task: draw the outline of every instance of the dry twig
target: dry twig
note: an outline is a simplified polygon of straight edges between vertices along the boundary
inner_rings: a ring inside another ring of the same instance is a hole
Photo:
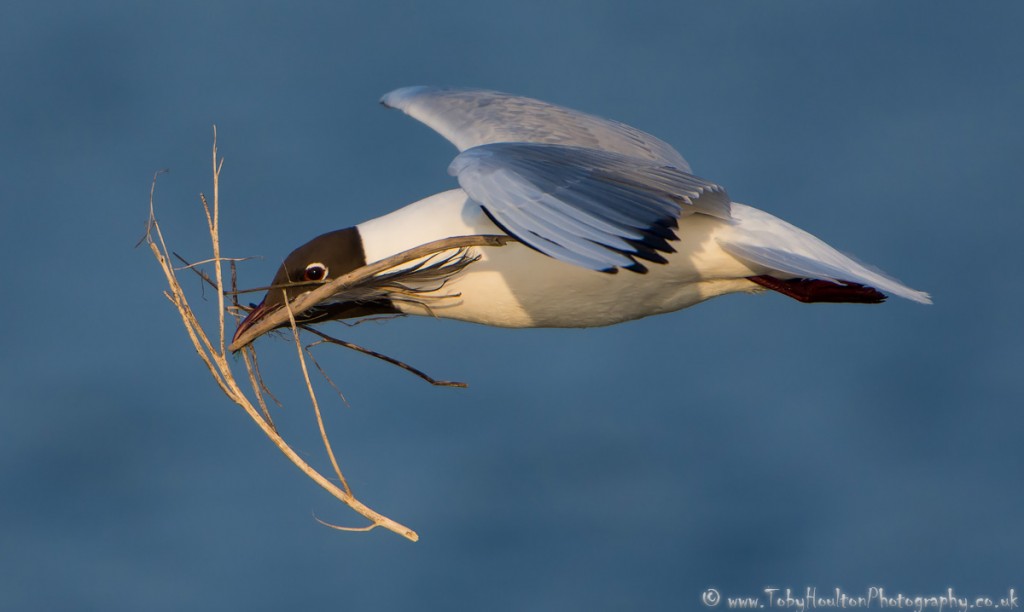
[[[191,308],[171,262],[171,256],[154,213],[153,202],[156,174],[150,194],[150,213],[144,238],[164,273],[168,286],[165,296],[176,307],[195,350],[224,394],[241,407],[287,458],[317,484],[369,521],[366,527],[341,527],[324,523],[333,528],[350,531],[368,531],[380,526],[413,541],[419,540],[415,531],[375,511],[357,499],[346,482],[329,441],[316,397],[309,379],[299,335],[299,327],[312,331],[326,341],[357,349],[396,364],[435,384],[459,385],[435,380],[413,368],[390,358],[332,338],[295,322],[295,317],[333,294],[369,281],[399,266],[452,249],[480,246],[501,246],[512,239],[502,236],[470,236],[433,242],[356,270],[297,298],[253,327],[231,347],[225,348],[225,314],[230,307],[233,313],[239,312],[234,284],[230,292],[224,289],[222,263],[230,262],[233,282],[235,259],[221,257],[219,237],[219,177],[223,163],[217,152],[216,131],[215,127],[212,151],[213,183],[212,204],[201,194],[212,249],[213,276],[199,272],[207,283],[213,285],[217,293],[218,325],[216,339],[212,341]],[[290,325],[296,344],[301,368],[327,455],[342,486],[338,486],[307,463],[280,436],[270,417],[263,395],[269,393],[255,364],[256,353],[247,343],[265,332],[284,324]],[[227,351],[242,348],[248,381],[260,409],[247,397],[231,371]],[[225,296],[231,294],[233,306],[225,307]],[[187,264],[186,269],[196,270],[193,264]]]

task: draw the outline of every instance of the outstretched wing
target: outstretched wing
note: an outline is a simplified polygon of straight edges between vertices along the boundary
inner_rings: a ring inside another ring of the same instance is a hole
[[[629,156],[673,167],[684,172],[690,172],[690,166],[683,157],[668,144],[651,135],[624,124],[533,99],[492,91],[472,89],[455,89],[418,86],[398,89],[385,95],[380,102],[386,106],[398,109],[432,128],[463,151],[477,146],[502,142],[528,142],[586,148]]]
[[[637,259],[658,263],[667,262],[661,254],[675,251],[667,241],[676,239],[675,229],[679,218],[697,212],[725,219],[730,217],[730,201],[724,189],[671,166],[614,153],[578,147],[529,143],[499,143],[474,147],[459,154],[448,168],[463,188],[502,229],[529,246],[556,259],[595,270],[613,272],[620,267],[639,272],[647,270]]]
[[[647,269],[639,260],[665,264],[663,254],[675,251],[668,241],[677,239],[678,218],[697,212],[727,219],[730,215],[730,200],[722,187],[691,175],[689,164],[669,144],[630,126],[533,99],[484,90],[409,87],[393,91],[382,98],[383,105],[399,109],[439,132],[461,150],[449,168],[467,194],[505,231],[532,248],[557,259],[594,270],[614,272],[620,267],[643,273]]]

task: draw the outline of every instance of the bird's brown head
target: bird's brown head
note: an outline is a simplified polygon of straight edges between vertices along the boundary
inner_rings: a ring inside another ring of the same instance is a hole
[[[239,350],[259,337],[247,333],[255,324],[284,307],[286,298],[289,303],[301,295],[366,264],[361,238],[357,229],[350,227],[320,235],[290,253],[279,268],[262,302],[253,309],[238,326],[230,348],[233,352]],[[295,316],[296,323],[308,323],[370,315],[397,312],[389,301],[380,299],[364,302],[342,301],[325,301]],[[289,325],[287,321],[275,327],[283,327]]]

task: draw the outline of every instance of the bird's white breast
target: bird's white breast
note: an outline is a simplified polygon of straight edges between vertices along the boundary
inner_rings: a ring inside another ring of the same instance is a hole
[[[756,285],[742,277],[759,274],[722,250],[715,237],[730,230],[729,222],[702,215],[693,215],[680,220],[679,241],[671,243],[678,251],[667,256],[669,264],[648,264],[649,273],[643,274],[622,270],[612,274],[590,270],[556,260],[518,243],[478,249],[480,258],[461,272],[428,300],[429,309],[416,303],[398,302],[397,307],[411,314],[424,314],[507,327],[586,327],[601,326],[677,310],[725,293],[757,290]],[[438,239],[459,235],[504,234],[460,188],[432,196],[358,226],[368,264],[402,251]]]

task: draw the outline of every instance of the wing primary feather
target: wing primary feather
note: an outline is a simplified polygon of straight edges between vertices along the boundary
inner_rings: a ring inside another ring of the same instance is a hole
[[[628,264],[630,259],[614,254],[630,247],[624,240],[614,235],[604,233],[580,224],[560,213],[560,209],[546,206],[538,202],[526,206],[517,202],[516,204],[505,208],[501,216],[534,236],[541,237],[560,246],[600,261],[604,260],[615,265]],[[505,173],[498,171],[481,177],[481,187],[484,192],[497,193],[507,190],[506,182],[511,178]],[[473,191],[468,194],[473,197]]]

